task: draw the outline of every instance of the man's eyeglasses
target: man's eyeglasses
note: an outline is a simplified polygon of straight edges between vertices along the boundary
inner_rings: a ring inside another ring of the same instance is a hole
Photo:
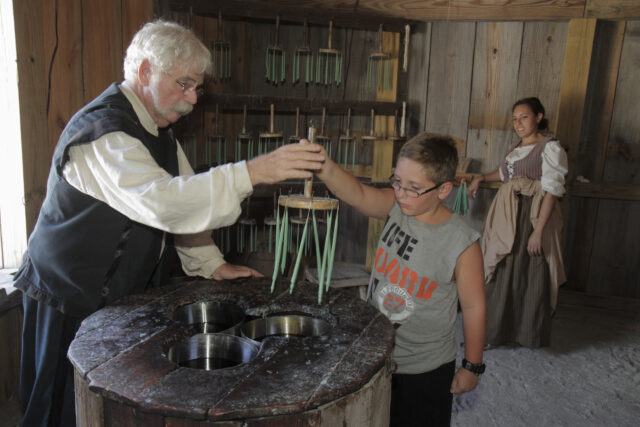
[[[428,189],[423,191],[419,191],[401,186],[399,179],[395,178],[392,174],[389,178],[389,182],[392,188],[396,191],[404,190],[405,194],[409,197],[414,198],[418,198],[425,194],[426,194],[440,187],[441,184],[438,184]]]
[[[180,87],[184,95],[186,95],[193,91],[199,99],[205,93],[203,85],[198,86],[196,82],[192,80],[185,80],[177,79],[172,75],[167,72],[163,72],[171,77],[175,79],[175,81]]]
[[[197,94],[196,95],[198,98],[204,95],[205,91],[203,87],[202,86],[198,86],[195,82],[188,81],[186,82],[176,79],[176,82],[180,87],[184,95],[186,95],[192,91],[193,91]]]

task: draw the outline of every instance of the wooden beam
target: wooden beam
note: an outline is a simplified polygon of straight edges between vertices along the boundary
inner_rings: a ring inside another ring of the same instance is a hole
[[[572,190],[571,195],[575,197],[594,198],[602,199],[625,200],[636,201],[640,200],[640,186],[634,185],[611,184],[603,183],[581,183],[575,182],[572,186]]]
[[[385,13],[390,16],[408,18],[425,21],[436,20],[482,20],[493,21],[516,20],[548,20],[578,18],[583,16],[585,0],[566,1],[562,0],[541,0],[537,1],[523,0],[492,0],[480,2],[476,0],[417,1],[413,0],[388,0],[384,1],[370,0],[360,0],[358,4],[358,10],[374,13],[375,12]],[[341,3],[340,0],[323,1],[323,4],[330,4]]]
[[[313,1],[304,0],[296,1],[286,0],[282,1],[248,0],[225,0],[221,1],[201,0],[169,0],[168,4],[171,11],[217,16],[220,11],[225,19],[240,19],[247,18],[257,21],[272,22],[276,15],[280,16],[281,24],[292,23],[302,23],[306,18],[310,25],[328,26],[329,21],[332,20],[335,27],[351,28],[369,30],[377,30],[380,24],[384,24],[386,31],[402,32],[406,23],[415,23],[416,21],[410,17],[399,17],[390,15],[376,8],[370,9],[361,9],[356,3]]]
[[[584,16],[588,18],[609,19],[636,19],[640,18],[640,3],[636,0],[587,0]]]
[[[225,15],[255,19],[272,19],[278,13],[283,21],[301,22],[306,17],[311,23],[324,25],[331,18],[338,27],[364,29],[375,29],[381,22],[385,23],[387,30],[401,32],[404,23],[422,21],[523,21],[562,20],[580,18],[619,19],[640,19],[640,5],[637,0],[462,0],[423,1],[407,0],[226,0],[161,0],[161,15],[168,16],[170,10],[188,12],[192,7],[193,13],[217,15],[219,9]]]
[[[640,19],[640,5],[637,0],[446,0],[439,1],[391,0],[261,0],[162,0],[162,7],[178,11],[188,12],[191,8],[194,13],[217,15],[219,9],[225,15],[255,19],[273,19],[275,14],[280,14],[282,21],[301,22],[306,16],[310,23],[325,25],[331,18],[336,26],[361,29],[375,29],[384,21],[386,30],[400,32],[405,22],[446,20],[493,21],[515,20],[520,21],[563,20],[579,18],[616,19]]]

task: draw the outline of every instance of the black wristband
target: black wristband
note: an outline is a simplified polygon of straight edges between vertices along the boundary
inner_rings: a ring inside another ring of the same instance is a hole
[[[485,371],[486,366],[484,363],[480,363],[476,364],[469,362],[467,359],[463,358],[462,361],[462,367],[467,370],[478,376],[484,373]]]

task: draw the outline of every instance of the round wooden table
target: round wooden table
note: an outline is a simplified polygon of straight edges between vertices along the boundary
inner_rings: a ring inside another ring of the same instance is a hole
[[[356,425],[388,425],[391,373],[391,357],[394,329],[386,317],[360,299],[349,289],[331,289],[322,305],[317,305],[317,287],[307,282],[298,283],[293,294],[289,294],[288,283],[278,281],[275,292],[270,293],[271,280],[267,278],[227,281],[194,280],[185,278],[143,294],[130,296],[111,306],[105,307],[84,320],[68,352],[75,371],[77,421],[79,426],[146,425],[161,426],[202,425]],[[246,363],[225,369],[208,370],[180,367],[165,356],[169,348],[197,333],[195,326],[173,320],[172,313],[180,306],[200,301],[223,301],[238,304],[250,317],[261,317],[276,313],[304,313],[328,322],[331,329],[327,335],[289,338],[269,337],[261,341],[259,354]]]

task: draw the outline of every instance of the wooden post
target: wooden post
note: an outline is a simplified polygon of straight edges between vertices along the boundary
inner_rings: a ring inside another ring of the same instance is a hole
[[[398,81],[398,73],[399,69],[398,64],[400,41],[400,33],[395,33],[383,32],[383,38],[382,45],[383,51],[391,56],[393,62],[392,67],[393,72],[392,85],[391,89],[385,90],[378,88],[376,98],[377,101],[385,101],[396,102]],[[382,139],[374,141],[371,177],[372,182],[383,182],[387,179],[391,172],[393,167],[392,163],[393,153],[393,141],[388,139]],[[367,251],[365,268],[369,273],[372,268],[378,241],[384,225],[384,221],[372,218],[369,218],[367,241]],[[377,134],[383,133],[387,137],[393,134],[395,129],[395,116],[375,116],[375,127]]]
[[[569,174],[566,180],[571,181],[578,152],[587,87],[596,25],[596,19],[575,19],[570,22],[569,27],[558,106],[555,134],[559,139],[562,145],[568,150],[569,164]]]
[[[570,21],[568,33],[558,105],[555,134],[567,151],[568,157],[569,171],[566,178],[567,193],[563,199],[561,205],[563,216],[565,238],[567,229],[571,196],[571,187],[577,163],[583,117],[596,25],[596,19],[575,19]]]
[[[572,184],[571,195],[583,197],[574,201],[574,208],[579,209],[581,214],[576,217],[576,232],[568,252],[568,281],[567,286],[572,289],[582,291],[586,290],[589,275],[589,268],[583,268],[577,263],[588,262],[591,256],[600,200],[586,197],[585,191],[581,191],[581,187],[588,187],[589,192],[596,192],[596,184],[602,181],[604,168],[609,142],[609,137],[622,48],[626,25],[625,21],[599,21],[598,26],[599,39],[594,41],[594,64],[599,64],[594,70],[590,80],[597,83],[593,84],[591,97],[586,108],[598,108],[599,114],[590,116],[600,118],[586,123],[585,150],[589,153],[595,153],[595,159],[588,165],[582,165],[584,171],[590,173],[586,177],[595,183],[588,184]],[[609,189],[598,196],[609,196],[620,193]]]

